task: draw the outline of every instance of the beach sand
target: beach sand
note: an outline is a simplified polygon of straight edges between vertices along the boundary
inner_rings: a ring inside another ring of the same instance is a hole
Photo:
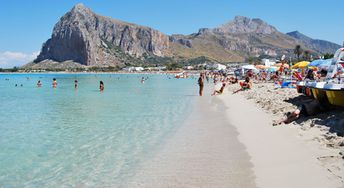
[[[326,130],[321,128],[313,129],[303,129],[299,126],[284,126],[272,127],[273,120],[282,117],[283,112],[293,110],[295,106],[272,97],[272,93],[266,96],[265,91],[271,89],[262,85],[259,90],[244,92],[233,95],[231,91],[239,86],[235,85],[228,88],[222,96],[209,97],[211,89],[207,88],[206,96],[197,98],[194,106],[193,111],[187,120],[172,134],[151,159],[138,168],[137,173],[123,187],[213,187],[217,188],[226,187],[260,187],[264,188],[303,187],[317,187],[321,188],[328,187],[343,187],[343,160],[340,155],[338,148],[330,148],[323,144],[322,135]],[[290,90],[286,90],[280,96],[289,98],[299,95]],[[301,134],[302,130],[308,134]]]
[[[180,188],[185,187],[212,187],[216,188],[243,187],[251,188],[255,187],[255,178],[253,173],[249,155],[247,153],[244,146],[237,140],[238,133],[234,127],[228,121],[225,112],[225,107],[222,101],[215,97],[210,97],[210,93],[206,93],[206,96],[201,97],[197,97],[192,113],[187,119],[163,145],[160,151],[141,167],[136,174],[124,187],[176,187]]]
[[[298,130],[290,128],[286,126],[275,127],[271,126],[273,117],[256,107],[252,101],[248,101],[240,94],[228,96],[220,96],[229,108],[227,111],[227,115],[240,133],[239,140],[246,146],[247,150],[251,157],[251,160],[254,165],[254,172],[256,176],[256,183],[258,187],[287,187],[317,187],[321,188],[328,187],[340,187],[343,185],[341,179],[335,176],[322,166],[320,162],[317,158],[320,156],[333,155],[333,152],[319,147],[317,143],[313,142],[308,142],[298,136]]]
[[[271,127],[273,120],[279,120],[284,117],[286,112],[294,111],[296,107],[306,101],[310,98],[296,92],[296,89],[285,88],[283,89],[271,83],[256,83],[252,90],[242,92],[238,95],[247,99],[251,106],[257,107],[263,110],[265,114],[269,114],[269,122],[266,122],[269,129],[280,129],[285,132],[294,131],[290,134],[297,138],[291,140],[300,140],[307,145],[305,149],[309,148],[313,150],[312,159],[316,159],[319,164],[326,170],[335,181],[339,181],[342,187],[344,187],[344,114],[343,109],[336,109],[315,116],[303,117],[292,123],[287,125],[283,125],[275,127]],[[228,89],[230,93],[238,88],[238,85],[230,85]],[[233,95],[227,99],[235,97]]]

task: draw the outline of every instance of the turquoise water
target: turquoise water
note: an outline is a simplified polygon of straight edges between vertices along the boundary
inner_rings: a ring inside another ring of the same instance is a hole
[[[0,187],[74,187],[79,186],[94,187],[115,186],[123,183],[134,174],[136,169],[151,156],[168,135],[172,133],[179,126],[189,113],[197,93],[196,79],[169,79],[167,75],[139,75],[93,74],[0,74]],[[104,80],[105,92],[99,92],[99,80]],[[58,89],[53,89],[51,84],[53,77],[57,79]],[[141,85],[140,80],[142,76],[149,77],[145,83]],[[74,79],[79,81],[79,88],[74,90]],[[42,81],[43,87],[37,88],[36,84],[38,80]]]

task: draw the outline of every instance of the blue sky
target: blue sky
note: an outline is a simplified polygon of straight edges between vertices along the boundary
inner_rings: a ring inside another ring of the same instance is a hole
[[[77,3],[82,3],[97,13],[103,15],[130,22],[155,28],[167,34],[188,34],[197,32],[199,28],[207,27],[212,28],[232,20],[236,15],[240,15],[255,18],[260,18],[272,25],[282,32],[287,32],[297,30],[313,38],[328,40],[340,44],[344,41],[344,25],[342,20],[344,9],[344,0],[273,0],[120,0],[34,0],[30,1],[22,0],[9,0],[0,2],[0,21],[1,25],[0,34],[0,67],[10,67],[16,65],[21,65],[34,58],[39,51],[42,45],[50,36],[55,23],[68,11]]]

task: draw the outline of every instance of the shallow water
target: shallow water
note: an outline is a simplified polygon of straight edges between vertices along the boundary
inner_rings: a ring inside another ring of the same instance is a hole
[[[100,187],[123,184],[135,172],[135,168],[145,161],[150,154],[177,128],[190,112],[197,92],[196,79],[169,79],[167,75],[72,74],[0,74],[0,180],[0,187],[56,187],[95,186]],[[104,80],[105,92],[99,92],[99,80]],[[58,88],[53,89],[51,85],[53,77],[57,79]],[[140,80],[142,76],[149,77],[145,83],[141,85]],[[79,81],[79,89],[74,89],[74,79]],[[37,88],[36,84],[39,79],[43,82],[43,87]]]

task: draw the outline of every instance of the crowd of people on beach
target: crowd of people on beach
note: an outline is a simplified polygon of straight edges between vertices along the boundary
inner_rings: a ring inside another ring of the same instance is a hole
[[[205,80],[208,84],[212,80],[214,85],[216,85],[220,82],[222,83],[220,88],[219,90],[215,90],[211,95],[213,96],[222,94],[224,91],[226,86],[232,84],[239,84],[240,88],[237,90],[233,92],[233,94],[242,91],[246,90],[251,89],[253,84],[252,80],[256,75],[248,71],[245,76],[245,78],[243,81],[239,81],[238,77],[234,75],[229,75],[223,72],[218,72],[204,71],[206,72],[201,72],[199,78],[198,77],[199,92],[199,96],[203,95],[204,86]]]
[[[256,72],[249,70],[245,71],[244,75],[240,75],[236,72],[230,75],[222,71],[207,71],[201,72],[198,79],[199,91],[199,96],[203,96],[204,84],[212,81],[215,86],[221,81],[221,88],[218,90],[215,89],[211,94],[211,96],[218,95],[222,94],[225,90],[226,86],[236,84],[238,84],[238,89],[234,90],[233,94],[243,91],[249,90],[253,88],[253,83],[269,83],[273,84],[278,88],[282,88],[289,85],[293,87],[292,83],[290,80],[295,79],[299,76],[297,72],[293,72],[289,69],[285,68],[281,65],[280,69],[274,72],[271,72],[263,70]],[[331,110],[331,106],[313,99],[309,99],[309,100],[302,102],[296,110],[291,112],[286,112],[286,117],[280,120],[273,123],[274,126],[283,124],[287,124],[292,122],[304,116],[311,116]],[[318,80],[324,77],[327,74],[320,71],[314,71],[313,69],[309,69],[305,74],[304,79],[313,80]],[[289,83],[285,81],[289,80]]]

